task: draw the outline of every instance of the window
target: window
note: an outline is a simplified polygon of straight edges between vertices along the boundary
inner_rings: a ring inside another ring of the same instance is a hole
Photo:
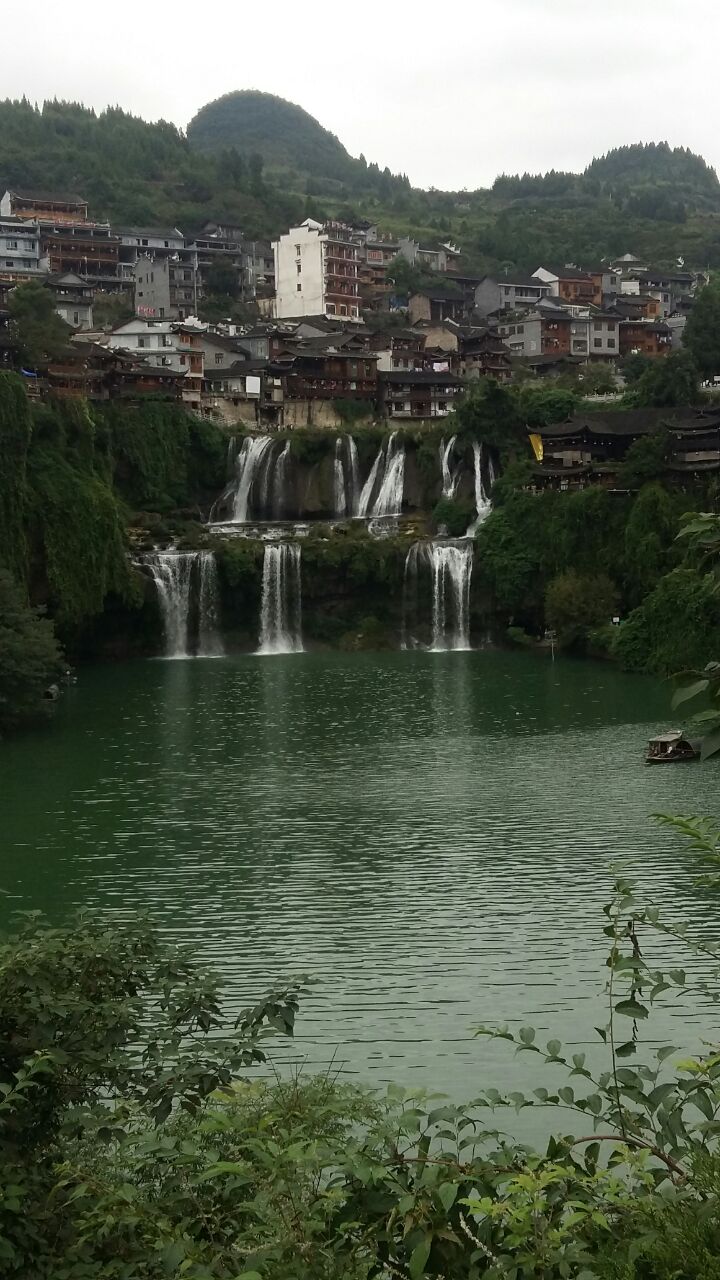
[[[520,334],[524,333],[524,325],[518,325],[517,328],[517,333]]]
[[[215,365],[223,365],[223,353],[217,352],[215,355]]]
[[[298,282],[296,287],[296,291],[298,292],[302,292],[302,283]]]
[[[80,319],[79,312],[75,311],[74,313],[74,317],[73,322],[74,326],[79,326],[80,322]]]
[[[606,327],[608,333],[614,333],[616,328],[615,322],[608,322]]]
[[[143,246],[147,246],[148,245],[148,241],[147,239],[143,239],[142,238],[141,243]]]
[[[340,314],[343,315],[347,315],[347,309],[346,305],[342,304],[340,306]]]
[[[296,264],[296,268],[298,276],[301,272],[301,261],[298,260]]]
[[[16,239],[6,239],[6,245],[7,249],[18,249],[18,243]]]
[[[594,321],[593,326],[594,330],[597,331],[601,331],[602,329],[602,322],[598,321]]]
[[[165,308],[160,306],[159,310],[159,314],[161,319],[164,318],[165,314]]]
[[[594,338],[594,342],[593,344],[595,348],[599,348],[602,347],[602,339],[600,338]]]
[[[610,349],[614,349],[616,345],[616,340],[612,337],[607,337],[607,347]]]
[[[169,243],[168,240],[165,240],[164,243],[164,247],[169,247]]]
[[[301,248],[300,244],[296,244],[295,247],[295,251],[297,256],[300,256],[301,250]]]
[[[438,400],[438,411],[447,411],[447,400]]]
[[[146,337],[138,337],[138,348],[145,348],[147,344]]]

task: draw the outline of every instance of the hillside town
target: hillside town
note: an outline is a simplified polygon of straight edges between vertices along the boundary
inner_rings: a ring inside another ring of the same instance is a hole
[[[445,418],[470,381],[490,377],[498,381],[572,374],[581,381],[590,365],[604,364],[612,386],[621,384],[620,361],[632,354],[659,360],[678,349],[695,294],[709,278],[678,263],[673,269],[658,268],[628,252],[614,260],[585,265],[540,263],[531,274],[474,275],[464,270],[462,249],[453,243],[422,244],[409,237],[390,238],[374,225],[306,220],[271,243],[245,239],[241,228],[211,220],[189,233],[174,227],[122,227],[96,221],[82,196],[7,190],[0,201],[0,362],[18,365],[7,304],[15,288],[33,280],[51,292],[56,312],[73,330],[69,353],[39,369],[23,369],[30,395],[84,396],[93,399],[160,397],[177,399],[193,411],[230,424],[242,422],[268,430],[304,426],[335,427],[355,418],[426,421]],[[207,297],[220,277],[244,306],[248,322],[202,320]],[[99,324],[100,301],[125,311],[123,322]]]

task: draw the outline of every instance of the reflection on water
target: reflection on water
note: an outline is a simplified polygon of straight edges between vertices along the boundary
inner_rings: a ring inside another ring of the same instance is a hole
[[[335,1055],[348,1071],[380,1081],[406,1078],[467,1095],[488,1080],[487,1061],[505,1085],[524,1084],[532,1067],[471,1036],[478,1022],[533,1023],[575,1043],[585,1043],[604,1016],[601,1003],[604,945],[600,907],[608,899],[612,864],[621,862],[659,900],[686,910],[698,929],[711,914],[706,894],[693,888],[693,866],[670,833],[647,824],[651,811],[711,812],[715,806],[716,768],[646,769],[641,762],[645,738],[667,723],[668,690],[605,667],[485,653],[290,656],[182,663],[141,663],[87,672],[49,729],[0,747],[6,822],[2,906],[42,907],[58,918],[80,903],[129,915],[149,908],[168,933],[194,943],[226,976],[229,999],[238,1006],[276,979],[305,972],[319,981],[304,1007],[297,1040],[278,1054],[325,1064]],[[712,1033],[702,1009],[689,1028],[696,1035]],[[685,1017],[670,1006],[658,1035]],[[677,1026],[674,1039],[683,1044],[687,1028]]]

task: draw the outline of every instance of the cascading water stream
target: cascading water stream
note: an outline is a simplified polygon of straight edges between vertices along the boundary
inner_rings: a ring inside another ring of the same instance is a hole
[[[368,515],[368,511],[377,480],[378,475],[380,468],[384,463],[385,453],[385,445],[383,442],[380,447],[372,466],[371,470],[359,496],[356,515],[363,518]]]
[[[338,436],[335,443],[333,487],[333,499],[334,515],[340,519],[347,514],[347,501],[345,475],[343,460],[343,436]]]
[[[164,657],[174,659],[190,657],[190,608],[193,568],[199,553],[195,552],[169,552],[154,552],[145,558],[156,585],[163,623],[165,642]]]
[[[219,628],[220,618],[219,591],[215,555],[210,551],[203,551],[199,553],[200,579],[198,601],[198,656],[209,657],[218,657],[223,655],[224,651]]]
[[[346,490],[348,495],[347,506],[350,513],[356,515],[360,495],[359,472],[359,466],[357,446],[353,436],[349,435],[345,437],[346,442],[347,462]]]
[[[419,570],[427,567],[431,592],[431,651],[467,650],[471,648],[469,631],[470,591],[473,561],[473,543],[467,540],[456,542],[415,542],[409,550],[405,562],[403,599],[403,648],[409,647],[409,619],[417,621]]]
[[[275,464],[272,482],[272,515],[274,519],[282,519],[286,506],[286,478],[287,464],[290,453],[290,441],[288,440],[285,444]],[[268,457],[266,476],[269,474],[270,464],[270,457]]]
[[[455,494],[460,476],[460,467],[457,468],[454,476],[451,470],[450,461],[457,438],[454,434],[447,443],[442,438],[439,448],[439,452],[442,475],[442,496],[453,498]]]
[[[373,506],[372,513],[374,517],[401,515],[404,486],[405,451],[403,444],[397,445],[397,433],[392,433],[387,443],[385,459],[385,470],[380,490]]]
[[[361,517],[383,517],[401,515],[404,484],[405,453],[403,444],[397,444],[397,433],[393,432],[381,445],[359,499],[356,514]]]
[[[261,477],[261,485],[264,490],[264,501],[261,493],[260,501],[261,509],[265,506],[267,498],[267,480],[272,448],[274,443],[271,438],[261,436],[253,437],[247,436],[244,441],[235,463],[237,477],[231,517],[233,523],[246,523],[248,518],[251,496],[257,496],[253,491],[258,488],[257,481]]]
[[[472,543],[446,544],[432,542],[428,549],[432,574],[432,651],[469,649],[469,608],[473,553]]]
[[[303,652],[301,624],[302,603],[301,586],[301,547],[297,544],[281,543],[273,545],[266,545],[264,551],[260,621],[260,643],[257,651],[258,655],[270,655]]]
[[[473,441],[474,469],[474,485],[476,512],[476,517],[467,531],[467,536],[472,537],[491,511],[491,502],[484,486],[482,470],[484,452],[482,444],[477,441]],[[495,479],[494,468],[491,455],[488,454],[488,474],[492,485]]]

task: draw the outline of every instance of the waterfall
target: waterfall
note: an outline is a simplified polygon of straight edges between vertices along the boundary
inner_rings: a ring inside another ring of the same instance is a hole
[[[467,531],[467,536],[472,537],[491,511],[491,503],[484,486],[482,471],[483,455],[483,447],[481,443],[473,440],[474,470],[474,482],[476,517]],[[488,454],[488,470],[491,486],[495,478],[494,468],[491,455]]]
[[[357,513],[358,517],[363,517],[367,516],[370,503],[375,486],[379,470],[381,465],[384,461],[384,442],[380,447],[375,459],[368,477],[363,487],[358,500]]]
[[[356,514],[360,496],[359,471],[358,455],[356,443],[352,435],[345,436],[346,444],[349,479],[349,485],[346,480],[346,487],[348,494],[348,507],[351,514]]]
[[[402,624],[401,649],[405,650],[411,647],[409,643],[410,638],[409,631],[410,626],[417,624],[418,606],[418,563],[425,550],[423,542],[416,542],[409,549],[405,561],[403,581]]]
[[[357,448],[354,438],[350,435],[337,435],[335,442],[333,483],[333,507],[334,515],[339,518],[356,515],[361,496],[359,482],[359,469]]]
[[[275,465],[272,482],[272,515],[274,519],[281,519],[284,515],[286,503],[285,496],[285,483],[287,463],[290,452],[290,440],[288,440],[279,456]],[[264,475],[269,478],[270,464],[269,455]],[[265,479],[265,488],[267,488],[267,479]]]
[[[342,457],[343,447],[343,437],[337,436],[335,444],[334,467],[334,515],[341,518],[347,514],[347,504],[345,474]]]
[[[358,501],[357,515],[363,517],[367,516],[376,517],[397,515],[401,514],[404,483],[405,450],[403,444],[397,445],[397,433],[393,432],[381,445]],[[379,476],[381,477],[377,496],[373,499]]]
[[[301,628],[301,547],[297,544],[280,543],[265,546],[263,568],[260,626],[260,642],[257,653],[261,655],[283,654],[303,651]]]
[[[432,651],[465,650],[470,649],[469,620],[470,590],[473,560],[473,544],[469,541],[453,543],[434,541],[429,543],[417,542],[408,550],[405,566],[403,602],[403,648],[408,647],[408,621],[411,615],[416,621],[418,589],[418,571],[421,564],[427,565],[430,573],[432,630],[430,647]]]
[[[439,448],[439,452],[442,475],[442,497],[454,497],[460,475],[460,468],[456,468],[456,473],[453,477],[450,466],[450,459],[458,436],[453,435],[447,444],[442,438]]]
[[[265,496],[261,496],[261,509],[267,504],[267,482],[271,450],[274,442],[268,437],[253,437],[247,436],[244,441],[235,463],[237,477],[232,510],[232,523],[246,523],[248,516],[251,496],[257,497],[252,488],[258,488],[256,481],[262,470],[262,481]]]
[[[385,472],[379,492],[373,507],[372,516],[388,516],[401,514],[404,484],[405,451],[403,444],[397,445],[397,433],[392,433],[387,443],[385,462]]]
[[[469,603],[473,556],[473,547],[469,541],[458,545],[433,542],[428,548],[432,573],[432,650],[469,649]]]
[[[198,613],[198,656],[211,657],[221,656],[224,652],[219,630],[219,594],[215,556],[211,551],[201,551],[199,555],[200,575]]]
[[[166,658],[189,658],[190,609],[192,572],[198,553],[157,552],[148,556],[146,560],[156,585],[163,622]]]

